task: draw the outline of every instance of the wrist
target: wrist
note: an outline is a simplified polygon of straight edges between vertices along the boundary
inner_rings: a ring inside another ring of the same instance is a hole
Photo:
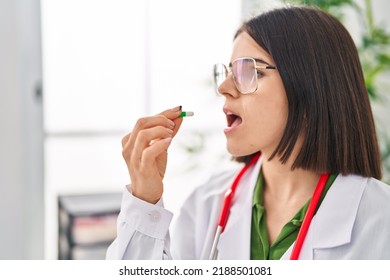
[[[161,199],[162,195],[144,194],[143,193],[138,191],[138,189],[132,184],[130,184],[126,186],[128,191],[135,197],[151,204],[156,204]]]

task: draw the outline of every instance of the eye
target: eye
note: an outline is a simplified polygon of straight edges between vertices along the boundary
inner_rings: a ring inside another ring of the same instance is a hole
[[[258,69],[256,69],[257,77],[260,78],[264,76],[264,73]]]

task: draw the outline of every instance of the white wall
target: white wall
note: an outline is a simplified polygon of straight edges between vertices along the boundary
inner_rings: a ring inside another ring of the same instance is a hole
[[[1,133],[0,144],[0,259],[43,259],[43,145],[42,112],[41,99],[36,96],[36,89],[41,80],[40,24],[39,0],[24,1],[20,0],[1,0],[0,5],[0,129]]]

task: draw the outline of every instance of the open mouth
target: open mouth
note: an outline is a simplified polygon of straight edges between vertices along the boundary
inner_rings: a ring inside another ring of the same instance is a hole
[[[234,128],[238,126],[242,123],[242,121],[241,117],[237,115],[230,112],[226,112],[226,114],[227,124],[228,128]]]

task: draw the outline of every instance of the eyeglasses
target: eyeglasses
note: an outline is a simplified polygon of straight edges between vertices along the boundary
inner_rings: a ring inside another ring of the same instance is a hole
[[[231,70],[234,82],[236,87],[239,92],[243,94],[247,94],[252,93],[256,91],[258,86],[258,69],[276,69],[276,66],[267,65],[257,66],[256,61],[264,64],[265,62],[261,60],[249,57],[242,57],[244,58],[239,58],[229,64],[229,67],[223,64],[214,64],[214,81],[216,88],[216,93],[220,94],[218,90],[219,86],[224,82],[228,75]]]

